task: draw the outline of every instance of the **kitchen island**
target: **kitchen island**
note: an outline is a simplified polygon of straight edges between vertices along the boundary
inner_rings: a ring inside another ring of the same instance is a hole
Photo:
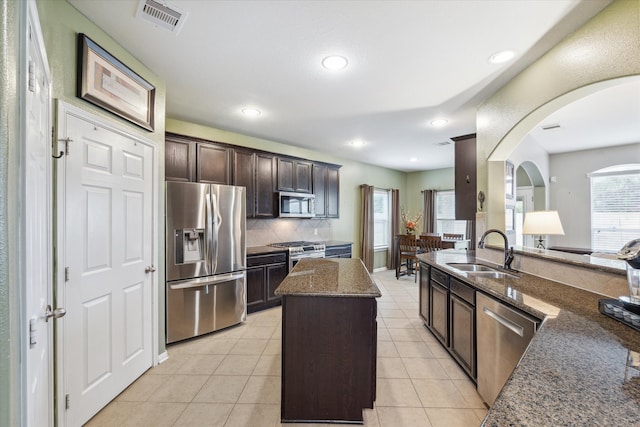
[[[328,422],[363,423],[363,408],[372,408],[375,400],[377,330],[376,317],[377,309],[376,298],[382,296],[360,259],[304,259],[297,263],[275,292],[282,297],[282,379],[281,422]]]
[[[508,425],[531,426],[587,425],[640,426],[640,333],[627,326],[600,313],[597,301],[607,297],[532,275],[519,272],[512,277],[492,278],[462,272],[451,265],[458,263],[489,263],[475,258],[475,253],[470,251],[446,250],[418,255],[419,261],[472,285],[477,291],[515,307],[544,321],[515,369],[502,389],[483,422],[483,426],[504,426]]]

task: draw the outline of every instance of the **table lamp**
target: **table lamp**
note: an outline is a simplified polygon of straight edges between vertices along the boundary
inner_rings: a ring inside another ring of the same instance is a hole
[[[546,235],[565,235],[564,231],[557,211],[535,211],[526,213],[524,221],[523,230],[523,235],[539,235],[537,248],[544,249],[543,236]]]

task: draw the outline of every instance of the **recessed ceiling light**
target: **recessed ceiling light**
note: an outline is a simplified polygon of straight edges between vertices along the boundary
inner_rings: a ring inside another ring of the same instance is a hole
[[[489,57],[489,62],[494,64],[498,64],[506,62],[510,60],[515,56],[515,52],[510,50],[503,50],[505,51],[501,51],[494,54]]]
[[[442,118],[440,119],[436,119],[431,121],[430,124],[435,127],[440,127],[445,125],[449,122],[448,121],[447,119],[442,119]]]
[[[349,144],[355,147],[361,147],[367,144],[366,143],[366,142],[360,139],[356,139],[351,141],[350,140]]]
[[[410,160],[410,162],[417,162],[418,159],[415,157],[411,157]]]
[[[256,117],[261,115],[261,111],[257,109],[253,108],[243,108],[242,111],[243,114],[248,117]]]
[[[326,69],[334,71],[339,70],[346,68],[348,64],[348,60],[344,57],[335,55],[325,57],[322,61],[322,64]]]

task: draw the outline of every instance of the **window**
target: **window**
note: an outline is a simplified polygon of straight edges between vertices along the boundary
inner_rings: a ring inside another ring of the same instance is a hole
[[[591,183],[591,247],[593,251],[602,252],[616,252],[628,242],[640,236],[640,191],[640,164],[620,165],[599,170],[589,175]]]
[[[462,234],[465,238],[467,221],[461,220],[455,220],[455,193],[452,189],[445,191],[438,191],[436,194],[436,232],[442,235],[444,233]]]
[[[390,220],[390,193],[388,190],[374,189],[374,249],[381,248],[387,248],[390,244],[391,225]]]

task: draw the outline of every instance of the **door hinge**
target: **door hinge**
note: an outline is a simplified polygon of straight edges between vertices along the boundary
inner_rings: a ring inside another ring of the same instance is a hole
[[[69,280],[70,275],[70,271],[69,267],[65,267],[64,276],[65,283],[66,281],[67,283],[70,279]]]
[[[70,409],[70,396],[71,395],[67,394],[65,396],[65,408],[66,410]]]
[[[29,342],[30,348],[32,348],[37,344],[36,337],[36,330],[37,320],[39,320],[35,317],[32,317],[29,321]]]
[[[31,59],[29,59],[28,66],[28,90],[31,92],[35,92],[35,85],[36,81],[35,70],[35,61]]]

